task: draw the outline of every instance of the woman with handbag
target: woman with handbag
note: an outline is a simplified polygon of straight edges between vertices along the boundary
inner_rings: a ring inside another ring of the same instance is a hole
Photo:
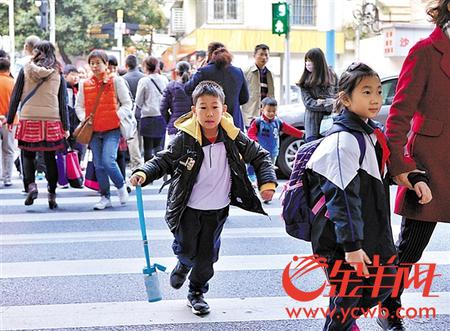
[[[108,74],[108,56],[104,50],[93,50],[88,57],[88,62],[93,73],[92,77],[81,83],[75,107],[77,115],[81,122],[79,127],[73,132],[78,141],[82,140],[89,143],[92,153],[96,174],[100,187],[101,200],[93,206],[94,210],[102,210],[112,206],[110,198],[110,178],[118,190],[119,201],[123,206],[128,200],[128,194],[123,176],[116,161],[117,152],[121,133],[119,112],[131,113],[132,101],[125,81],[119,76],[112,76]]]
[[[147,75],[139,80],[136,95],[135,106],[140,109],[141,113],[140,128],[140,134],[143,138],[144,150],[144,161],[150,160],[155,154],[163,149],[166,129],[166,123],[160,112],[160,105],[162,98],[163,92],[167,85],[167,81],[158,74],[159,67],[159,63],[158,59],[152,56],[148,56],[143,63],[144,71]]]
[[[301,89],[302,100],[305,106],[305,130],[307,142],[321,138],[320,130],[321,122],[326,115],[330,115],[333,109],[335,93],[336,93],[338,80],[336,75],[332,69],[328,67],[324,54],[320,48],[312,48],[305,55],[305,65],[303,73],[298,84]]]
[[[25,65],[18,75],[11,99],[7,122],[11,131],[16,111],[20,111],[20,119],[15,136],[18,141],[18,146],[23,152],[23,159],[24,183],[27,189],[27,196],[25,200],[25,205],[32,205],[39,194],[35,180],[35,162],[36,152],[43,151],[46,168],[46,177],[48,184],[48,199],[49,209],[57,208],[56,197],[56,192],[58,173],[55,152],[66,148],[65,138],[69,137],[69,127],[68,114],[65,93],[66,84],[61,72],[61,64],[56,60],[54,47],[49,41],[40,41],[34,47],[31,61]]]

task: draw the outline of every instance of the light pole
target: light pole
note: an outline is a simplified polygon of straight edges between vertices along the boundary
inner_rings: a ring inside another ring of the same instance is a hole
[[[8,5],[8,13],[9,29],[9,33],[10,51],[9,49],[10,58],[11,68],[14,68],[15,58],[15,40],[14,19],[14,0],[1,0],[0,3],[3,4]]]
[[[50,9],[49,14],[50,23],[49,27],[50,33],[50,41],[56,48],[56,22],[55,18],[56,10],[55,6],[56,4],[55,0],[49,0]]]
[[[353,11],[353,15],[356,21],[355,22],[356,27],[355,32],[355,56],[356,60],[360,60],[360,44],[361,34],[363,33],[367,34],[371,32],[379,34],[381,30],[379,16],[379,11],[376,5],[365,0],[363,0],[361,7]]]

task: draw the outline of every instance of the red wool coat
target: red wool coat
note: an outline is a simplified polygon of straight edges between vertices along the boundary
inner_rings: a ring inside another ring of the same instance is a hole
[[[396,200],[395,209],[396,213],[415,220],[430,221],[450,222],[450,51],[450,40],[443,32],[442,28],[436,27],[429,37],[418,42],[410,51],[404,63],[400,74],[395,97],[386,123],[388,142],[391,150],[390,163],[390,170],[392,177],[417,168],[426,170],[430,176],[430,183],[433,199],[429,204],[419,205],[415,192],[404,187],[399,187]]]

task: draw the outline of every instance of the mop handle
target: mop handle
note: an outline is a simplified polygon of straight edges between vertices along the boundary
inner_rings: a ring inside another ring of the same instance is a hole
[[[150,256],[149,252],[148,245],[146,230],[145,220],[143,204],[141,185],[137,185],[136,187],[137,207],[139,216],[139,220],[144,248],[145,257],[146,261],[146,265],[148,270],[151,270],[150,260]]]

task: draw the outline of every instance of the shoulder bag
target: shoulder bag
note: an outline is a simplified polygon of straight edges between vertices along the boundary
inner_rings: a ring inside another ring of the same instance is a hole
[[[93,110],[90,115],[83,120],[77,127],[74,131],[73,135],[78,143],[83,144],[89,144],[92,137],[93,131],[93,121],[100,99],[101,95],[103,92],[105,85],[106,84],[102,84],[96,98],[94,105]]]
[[[120,130],[122,137],[126,140],[127,140],[133,137],[137,129],[137,122],[135,117],[132,111],[120,107],[120,101],[117,97],[119,105],[119,108],[117,112],[120,120]],[[116,90],[116,95],[118,96],[116,83],[114,81],[115,92]],[[132,95],[130,91],[129,94],[132,99]]]

